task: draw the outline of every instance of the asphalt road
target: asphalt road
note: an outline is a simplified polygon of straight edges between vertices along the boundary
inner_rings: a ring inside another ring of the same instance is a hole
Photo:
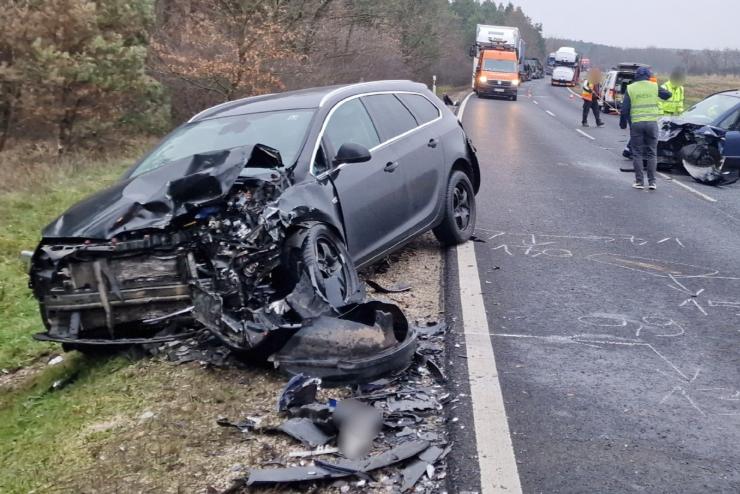
[[[592,493],[637,492],[662,493],[740,493],[740,184],[720,189],[701,185],[682,175],[659,178],[657,192],[632,190],[633,175],[618,170],[627,163],[620,155],[626,139],[616,117],[605,115],[606,128],[580,129],[581,104],[564,88],[552,88],[545,79],[524,84],[517,102],[471,97],[462,122],[478,149],[483,178],[478,200],[478,237],[486,242],[475,243],[473,262],[462,266],[453,251],[447,258],[447,310],[454,327],[448,351],[452,383],[460,398],[448,412],[452,437],[458,446],[450,462],[451,491],[513,492],[506,486],[481,484],[479,473],[495,469],[505,458],[495,458],[508,444],[499,433],[499,449],[486,431],[491,426],[474,415],[475,399],[496,401],[495,385],[491,394],[471,392],[469,370],[475,367],[469,343],[472,334],[490,337],[496,365],[485,379],[500,382],[521,491],[529,493]],[[473,327],[461,316],[480,292],[489,328]]]

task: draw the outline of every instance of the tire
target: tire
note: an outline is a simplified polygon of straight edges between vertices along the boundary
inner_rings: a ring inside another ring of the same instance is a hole
[[[512,96],[511,99],[513,101],[517,101],[518,97],[519,96],[514,95],[516,96]]]
[[[358,294],[362,294],[362,287],[354,264],[342,240],[328,227],[322,224],[313,224],[305,233],[301,248],[301,266],[296,268],[305,270],[314,280],[321,295],[336,309],[358,301]]]
[[[442,222],[432,231],[441,244],[448,246],[461,244],[469,240],[475,230],[476,212],[475,194],[469,177],[462,171],[454,170],[450,176],[445,194],[444,215]]]
[[[602,112],[605,114],[609,114],[610,112],[610,110],[607,104],[603,104],[601,108]]]

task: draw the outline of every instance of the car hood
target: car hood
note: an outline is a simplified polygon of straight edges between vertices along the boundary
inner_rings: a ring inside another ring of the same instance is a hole
[[[258,163],[267,167],[282,166],[279,153],[271,148],[258,144],[195,155],[177,160],[143,174],[126,178],[74,205],[45,228],[42,233],[43,238],[65,238],[107,240],[125,232],[148,229],[161,230],[167,228],[173,220],[190,212],[195,208],[223,198],[229,191],[244,168]]]
[[[726,131],[720,128],[704,123],[695,122],[690,119],[679,117],[667,117],[660,120],[659,125],[659,141],[668,141],[677,137],[685,131],[694,133],[695,135],[706,136],[720,140],[724,138]]]

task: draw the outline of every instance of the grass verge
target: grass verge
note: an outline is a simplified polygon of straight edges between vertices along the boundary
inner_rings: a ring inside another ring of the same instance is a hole
[[[39,240],[42,228],[70,206],[86,196],[115,181],[150,142],[143,141],[137,143],[122,155],[103,157],[93,161],[79,157],[74,161],[75,165],[61,164],[56,169],[44,164],[38,165],[46,171],[36,175],[32,172],[22,172],[29,176],[36,176],[35,181],[17,183],[16,190],[0,192],[0,311],[3,315],[3,323],[0,327],[0,369],[11,370],[28,364],[52,347],[31,340],[31,334],[41,329],[38,307],[27,286],[28,280],[25,263],[20,258],[20,251],[34,249]],[[8,168],[19,161],[17,157],[4,152],[0,157],[0,176],[11,182]]]

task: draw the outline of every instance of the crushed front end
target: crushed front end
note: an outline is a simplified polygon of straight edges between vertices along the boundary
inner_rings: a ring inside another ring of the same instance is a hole
[[[734,174],[725,169],[725,160],[724,151],[726,131],[715,126],[690,123],[668,119],[663,119],[659,125],[658,158],[659,166],[675,167],[682,166],[687,173],[698,182],[709,185],[724,185],[737,180],[737,169]]]
[[[226,320],[245,321],[254,319],[253,312],[271,303],[281,285],[273,279],[274,272],[280,265],[281,250],[290,217],[271,206],[290,184],[289,178],[281,171],[269,170],[260,177],[239,177],[226,198],[192,209],[190,213],[176,218],[164,231],[140,230],[119,233],[109,240],[91,239],[69,241],[43,240],[33,256],[30,273],[30,285],[40,304],[41,314],[47,331],[35,336],[39,339],[78,345],[104,345],[160,342],[189,335],[203,327],[194,316],[195,294],[217,294]],[[243,333],[235,346],[252,346],[256,340],[246,341]]]

